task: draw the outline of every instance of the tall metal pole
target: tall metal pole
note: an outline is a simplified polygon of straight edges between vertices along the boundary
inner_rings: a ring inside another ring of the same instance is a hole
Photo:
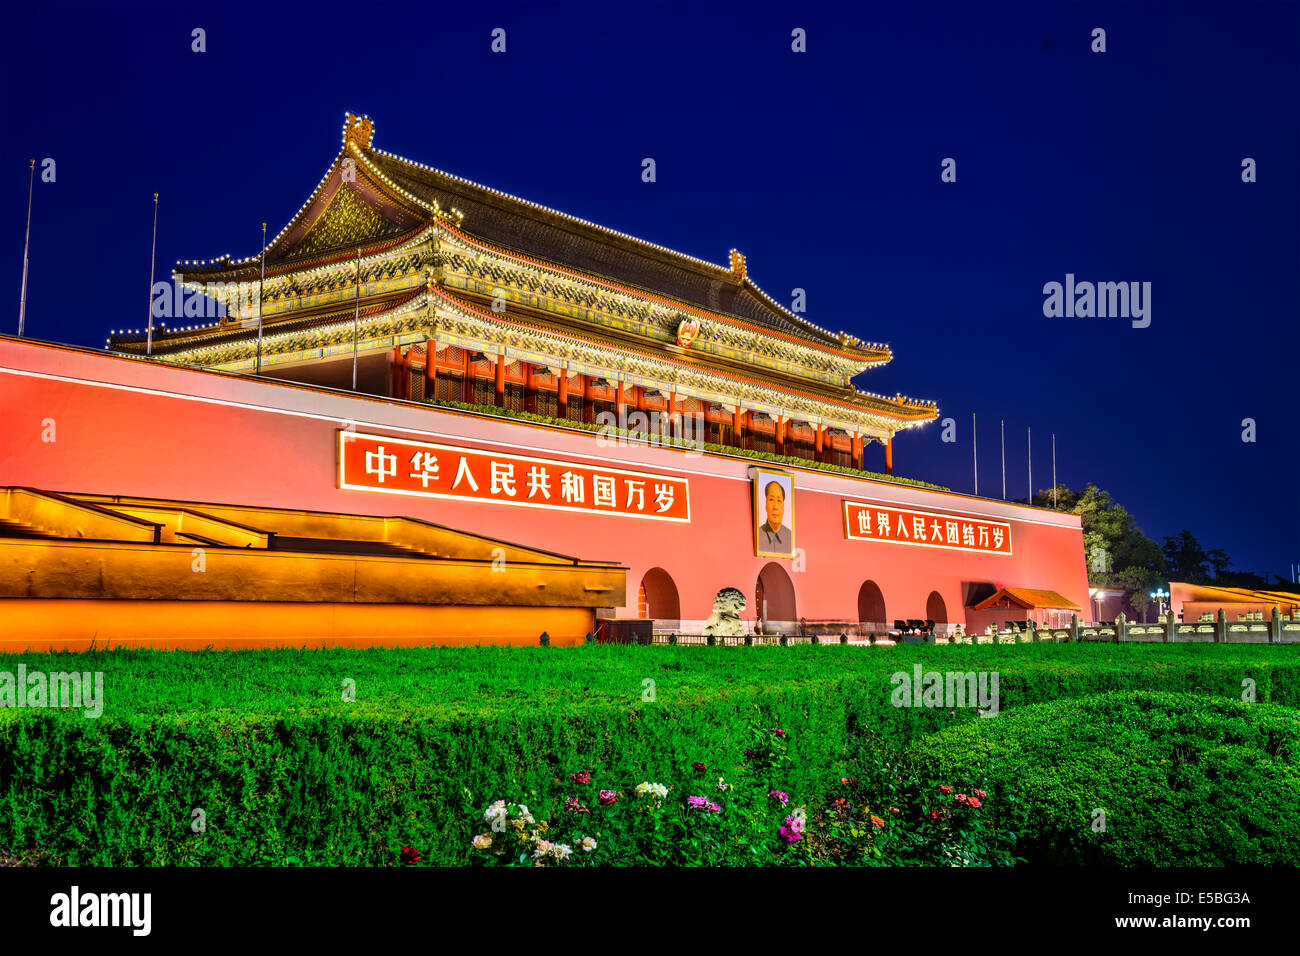
[[[1001,420],[1001,456],[1002,478],[1002,497],[1005,502],[1006,499],[1006,479],[1005,456],[1005,420]]]
[[[358,357],[359,323],[360,281],[361,249],[358,245],[357,252],[356,277],[356,287],[354,321],[353,363],[352,376],[352,388],[356,392],[358,381]]]
[[[266,224],[264,220],[262,227],[261,273],[259,278],[258,323],[257,355],[256,360],[256,374],[261,375],[263,340],[263,293],[265,269],[266,229]]]
[[[1056,471],[1055,448],[1055,437],[1053,432],[1052,437],[1052,464],[1053,486],[1053,508],[1056,509],[1057,505],[1057,486]]]
[[[156,256],[156,239],[158,204],[158,192],[153,193],[154,201],[153,236],[151,248],[151,265],[149,289],[149,304],[147,320],[147,334],[146,355],[151,356],[153,326],[152,317],[152,287],[154,283]]]
[[[28,273],[31,213],[34,184],[34,174],[35,160],[33,156],[29,161],[30,170],[29,177],[29,200],[27,214],[26,236],[25,236],[23,269],[20,298],[20,310],[18,334],[19,338],[23,337],[25,322],[25,305]]]
[[[1032,505],[1033,492],[1032,471],[1032,435],[1031,428],[1027,426],[1028,456],[1029,492],[1028,504]]]
[[[972,436],[974,459],[974,493],[978,497],[978,458],[977,445],[976,422],[976,416],[974,412],[972,414]]]

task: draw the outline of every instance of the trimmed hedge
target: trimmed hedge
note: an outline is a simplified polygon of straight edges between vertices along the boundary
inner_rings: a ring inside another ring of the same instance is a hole
[[[923,739],[913,751],[916,759],[936,774],[1019,797],[1000,805],[999,824],[1020,832],[1019,852],[1031,863],[1075,865],[1159,865],[1214,866],[1237,864],[1300,865],[1300,714],[1291,708],[1182,693],[1110,693],[1032,706],[995,719],[975,722]],[[1095,827],[1098,810],[1104,811],[1104,831]]]
[[[107,700],[100,720],[55,711],[0,710],[0,857],[42,846],[53,862],[73,865],[318,863],[376,865],[394,862],[402,846],[420,846],[426,863],[463,864],[484,806],[496,799],[523,801],[543,820],[562,802],[568,773],[585,768],[622,787],[673,775],[696,760],[729,773],[758,725],[790,731],[788,791],[812,795],[859,765],[860,744],[872,738],[894,752],[934,731],[971,734],[1008,726],[1027,705],[1118,688],[1180,688],[1236,698],[1243,675],[1256,678],[1259,697],[1296,706],[1300,658],[1292,648],[1106,645],[842,647],[677,647],[473,648],[218,652],[104,652],[0,657],[0,669],[103,670]],[[928,669],[998,670],[1004,716],[982,721],[969,710],[893,707],[891,675],[916,663]],[[344,680],[356,680],[357,700],[344,703],[339,688]],[[206,814],[206,832],[193,832],[195,808]]]

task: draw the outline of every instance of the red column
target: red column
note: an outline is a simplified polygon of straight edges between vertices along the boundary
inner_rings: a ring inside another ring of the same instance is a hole
[[[581,397],[583,398],[583,422],[589,424],[594,423],[594,409],[592,405],[590,384],[591,378],[589,375],[583,374],[580,378]]]
[[[624,411],[625,382],[620,378],[616,386],[615,414],[618,423],[616,427],[622,428],[626,428],[626,418]]]
[[[745,448],[743,424],[743,413],[741,408],[738,404],[734,409],[733,414],[733,440],[735,447],[741,448]]]
[[[436,378],[437,346],[434,338],[426,339],[425,348],[426,358],[424,372],[424,393],[426,401],[433,401],[436,397]]]
[[[494,392],[494,402],[499,407],[505,407],[505,360],[504,353],[498,353],[496,358]]]
[[[474,397],[474,393],[472,373],[472,363],[471,358],[473,350],[465,348],[464,375],[462,393],[462,400],[466,403],[473,403]]]
[[[820,424],[816,425],[815,440],[815,451],[814,460],[820,462],[823,460],[824,439],[824,426]]]
[[[681,426],[676,417],[679,413],[678,400],[675,391],[670,393],[667,405],[667,411],[669,418],[669,422],[668,433],[670,437],[678,437],[681,433]]]
[[[537,412],[536,387],[534,371],[535,367],[531,362],[525,364],[525,398],[524,407],[526,411],[533,413]]]
[[[860,434],[854,434],[852,441],[852,446],[853,464],[855,468],[862,468],[863,441]]]
[[[393,354],[390,381],[390,397],[399,397],[401,393],[400,390],[401,366],[402,358],[400,345],[395,345]]]
[[[557,414],[559,418],[566,418],[568,413],[568,372],[566,367],[560,369],[557,397]]]
[[[776,446],[777,454],[785,455],[785,431],[786,421],[783,415],[778,417],[776,425]]]
[[[893,475],[892,435],[886,440],[885,447],[885,462],[886,474]]]

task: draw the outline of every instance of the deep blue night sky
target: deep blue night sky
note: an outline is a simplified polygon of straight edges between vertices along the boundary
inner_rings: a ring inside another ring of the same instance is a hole
[[[1208,547],[1225,547],[1237,568],[1285,575],[1300,556],[1300,424],[1295,416],[1300,349],[1299,20],[1296,3],[1147,6],[1123,2],[1027,5],[871,4],[824,14],[809,6],[611,4],[580,11],[553,4],[310,4],[95,7],[23,5],[7,13],[0,64],[7,93],[0,201],[0,295],[16,332],[29,155],[57,160],[56,183],[35,185],[27,327],[31,337],[101,347],[109,330],[145,325],[153,191],[160,191],[159,276],[180,259],[256,253],[263,219],[276,234],[314,187],[337,151],[345,110],[372,116],[376,146],[717,263],[739,247],[757,284],[783,303],[802,286],[812,322],[892,345],[895,361],[858,379],[860,388],[932,399],[957,422],[957,443],[943,444],[939,424],[901,436],[894,449],[899,473],[971,491],[970,413],[979,415],[980,491],[1001,496],[997,423],[1006,419],[1009,496],[1026,495],[1025,427],[1033,427],[1035,487],[1050,486],[1050,433],[1057,434],[1059,480],[1077,487],[1090,480],[1113,493],[1156,541],[1187,526]],[[1136,330],[1123,318],[1044,318],[1042,286],[1070,272],[1082,280],[1152,282],[1152,325]],[[507,29],[507,53],[489,52],[492,28]],[[807,29],[808,53],[790,52],[792,28]],[[942,158],[957,159],[957,183],[940,183]],[[1107,30],[1107,53],[1089,52],[1093,27]],[[1242,158],[1258,161],[1258,183],[1241,182]],[[192,28],[207,30],[207,53],[190,52]],[[658,182],[641,182],[642,158],[657,160]],[[1256,419],[1258,442],[1241,441],[1243,418]]]

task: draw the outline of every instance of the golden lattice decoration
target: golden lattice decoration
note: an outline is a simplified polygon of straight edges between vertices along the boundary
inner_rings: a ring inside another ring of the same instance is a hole
[[[342,182],[327,207],[289,255],[296,257],[313,255],[334,249],[395,234],[400,231],[400,226],[389,221],[359,197],[353,189]]]

